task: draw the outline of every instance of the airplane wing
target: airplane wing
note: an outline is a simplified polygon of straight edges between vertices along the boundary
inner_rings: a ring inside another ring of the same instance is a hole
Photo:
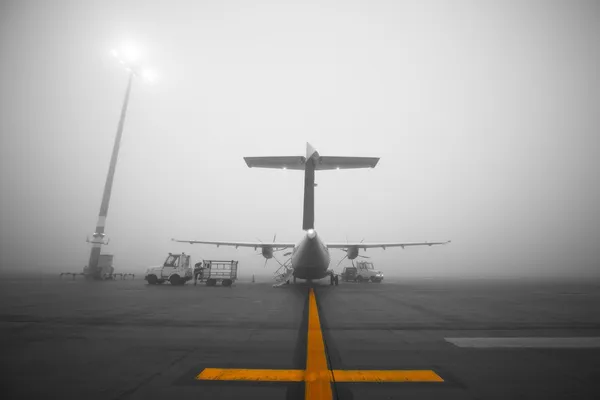
[[[346,249],[352,247],[356,247],[360,249],[366,250],[368,248],[383,248],[384,250],[388,247],[398,247],[423,246],[441,245],[446,244],[452,241],[446,241],[444,242],[396,242],[384,243],[386,242],[378,243],[353,242],[341,243],[328,243],[327,248]]]
[[[283,242],[263,243],[265,242],[239,242],[217,241],[210,241],[188,240],[181,240],[172,238],[171,241],[177,242],[193,244],[203,244],[216,245],[217,247],[221,246],[244,247],[250,247],[255,249],[265,247],[271,247],[275,249],[283,249],[293,247],[295,246],[295,243]]]

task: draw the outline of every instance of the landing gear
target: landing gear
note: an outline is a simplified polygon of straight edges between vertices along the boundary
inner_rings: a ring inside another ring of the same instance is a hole
[[[293,283],[296,284],[296,278],[294,275],[293,279]]]
[[[332,274],[330,276],[330,285],[335,285],[336,287],[339,283],[339,276]]]

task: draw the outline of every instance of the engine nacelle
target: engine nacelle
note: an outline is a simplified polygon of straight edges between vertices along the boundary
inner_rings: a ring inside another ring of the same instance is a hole
[[[273,258],[273,247],[269,246],[262,246],[261,249],[262,254],[266,259],[270,259]]]
[[[359,252],[359,248],[356,246],[352,246],[347,249],[347,258],[351,260],[352,260],[358,257]]]

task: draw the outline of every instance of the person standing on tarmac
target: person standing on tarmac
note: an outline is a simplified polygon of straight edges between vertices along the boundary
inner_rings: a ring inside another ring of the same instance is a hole
[[[203,277],[203,269],[202,262],[199,262],[195,264],[194,269],[194,280],[197,281],[198,279],[198,275],[200,278],[201,281]]]

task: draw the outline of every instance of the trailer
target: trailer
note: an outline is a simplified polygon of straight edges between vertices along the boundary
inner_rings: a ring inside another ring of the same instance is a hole
[[[229,287],[236,281],[237,277],[238,261],[230,260],[227,261],[223,260],[203,260],[203,262],[196,264],[194,271],[194,285],[197,285],[197,281],[204,282],[208,286],[215,286],[220,283],[223,286]]]

